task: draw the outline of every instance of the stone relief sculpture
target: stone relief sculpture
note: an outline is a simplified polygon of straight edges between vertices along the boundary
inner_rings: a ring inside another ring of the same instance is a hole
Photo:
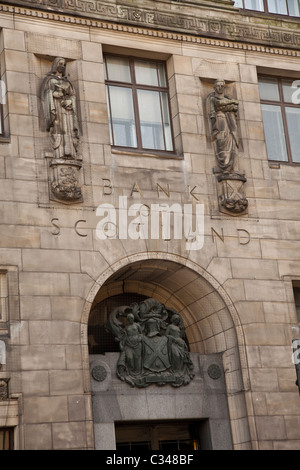
[[[1,379],[0,377],[0,401],[3,400],[8,400],[9,396],[8,395],[8,383],[9,379],[5,378],[6,379]]]
[[[245,196],[243,184],[247,181],[245,176],[235,170],[236,166],[239,148],[239,141],[237,121],[237,117],[239,101],[225,95],[225,81],[221,79],[217,79],[214,84],[214,92],[208,95],[207,100],[207,110],[209,118],[211,137],[214,148],[217,167],[213,170],[217,178],[219,207],[220,211],[234,215],[238,215],[243,213],[247,210],[248,202]]]
[[[168,383],[175,387],[188,384],[194,376],[193,371],[193,366],[185,339],[185,329],[180,315],[172,310],[167,308],[155,299],[149,298],[139,304],[135,303],[129,306],[118,307],[110,315],[107,327],[119,342],[121,351],[117,365],[117,377],[135,387],[145,387],[151,384],[164,385]]]
[[[216,80],[214,87],[215,92],[211,94],[209,98],[209,117],[211,121],[212,135],[212,139],[215,143],[217,163],[221,172],[232,172],[237,154],[238,142],[236,116],[239,104],[237,100],[229,98],[224,95],[225,83],[223,80]]]
[[[66,203],[77,202],[82,202],[82,194],[78,179],[78,171],[82,167],[79,154],[79,145],[80,141],[75,89],[69,80],[66,75],[66,59],[57,56],[52,63],[51,71],[46,76],[42,85],[42,101],[47,132],[49,133],[52,153],[51,160],[49,165],[52,175],[50,186],[51,199]]]

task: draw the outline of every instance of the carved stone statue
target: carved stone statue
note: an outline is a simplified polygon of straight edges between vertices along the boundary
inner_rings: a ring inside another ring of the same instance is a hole
[[[243,184],[247,181],[245,176],[235,170],[236,162],[239,149],[239,142],[237,120],[239,101],[225,95],[225,81],[221,79],[217,79],[214,84],[214,92],[210,94],[207,99],[207,110],[209,118],[211,137],[214,147],[217,166],[214,170],[217,178],[218,186],[217,185],[220,211],[234,215],[238,215],[245,212],[248,206],[248,202],[245,196]]]
[[[216,80],[214,86],[214,92],[209,97],[209,116],[211,123],[212,137],[212,141],[215,142],[215,150],[217,163],[221,172],[232,172],[237,154],[238,144],[236,114],[238,110],[238,101],[225,96],[225,80]]]
[[[51,142],[53,148],[55,152],[55,158],[76,158],[78,149],[79,139],[79,129],[77,116],[75,91],[71,83],[65,75],[66,69],[66,62],[64,58],[57,57],[53,62],[51,69],[44,81],[43,88],[44,107],[47,130],[50,134]]]
[[[82,195],[80,186],[78,180],[78,171],[81,167],[79,152],[79,145],[80,141],[75,89],[69,80],[66,75],[66,59],[58,57],[53,60],[51,70],[43,81],[41,94],[44,111],[44,115],[47,132],[49,133],[52,152],[49,168],[51,169],[52,175],[50,186],[51,199],[66,203],[82,201]]]
[[[193,366],[185,339],[184,325],[180,315],[172,310],[167,308],[155,299],[149,298],[139,304],[135,303],[128,306],[118,307],[110,315],[107,327],[114,335],[119,342],[121,351],[117,366],[117,374],[119,378],[133,386],[145,387],[151,384],[163,385],[168,383],[176,387],[188,384],[193,377]]]

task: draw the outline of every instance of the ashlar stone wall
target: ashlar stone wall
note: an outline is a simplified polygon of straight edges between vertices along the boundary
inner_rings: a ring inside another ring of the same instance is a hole
[[[188,260],[207,272],[226,293],[237,314],[237,336],[247,370],[244,379],[247,418],[241,413],[236,403],[230,407],[232,396],[228,396],[230,418],[240,420],[233,433],[233,448],[249,448],[249,436],[243,431],[249,428],[252,449],[300,449],[299,394],[295,382],[295,369],[291,359],[291,341],[298,328],[291,281],[300,279],[299,235],[300,231],[299,189],[300,167],[287,165],[272,169],[267,159],[259,97],[257,75],[261,71],[296,77],[300,74],[299,52],[290,48],[262,47],[170,32],[166,34],[142,27],[137,28],[86,20],[61,14],[29,10],[24,7],[14,11],[11,7],[0,11],[1,38],[0,42],[1,76],[7,87],[6,102],[3,106],[5,135],[0,140],[0,269],[7,277],[8,290],[0,318],[0,335],[6,346],[7,362],[0,367],[0,379],[9,379],[9,398],[18,401],[18,425],[16,429],[16,446],[21,449],[94,449],[94,435],[87,341],[88,311],[103,281],[132,259],[158,258],[163,260],[170,254],[184,265]],[[167,66],[177,158],[160,158],[112,151],[110,147],[102,52],[111,51],[165,59]],[[82,177],[83,203],[69,206],[49,201],[47,153],[49,142],[41,117],[40,88],[42,80],[56,55],[68,59],[67,71],[77,91],[82,149]],[[204,203],[204,245],[200,251],[186,251],[185,240],[98,240],[95,231],[98,220],[95,209],[103,202],[118,206],[120,195],[128,196],[129,201],[147,204],[165,202]],[[240,217],[230,217],[219,214],[216,196],[213,149],[209,138],[205,100],[217,77],[225,79],[230,93],[239,100],[239,127],[242,143],[237,164],[247,177],[246,194],[249,202],[248,213]],[[157,192],[157,184],[170,189],[170,198],[163,191]]]

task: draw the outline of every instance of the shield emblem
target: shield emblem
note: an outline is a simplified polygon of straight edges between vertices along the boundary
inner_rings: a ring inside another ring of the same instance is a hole
[[[143,363],[144,367],[154,372],[161,372],[166,370],[170,368],[171,366],[168,355],[168,349],[167,345],[168,341],[167,337],[157,336],[151,337],[144,337],[144,361]]]
[[[220,212],[229,214],[233,216],[241,215],[247,212],[248,202],[245,195],[244,183],[247,181],[245,177],[239,174],[234,173],[232,174],[224,174],[217,176],[217,187],[219,203],[219,208]]]

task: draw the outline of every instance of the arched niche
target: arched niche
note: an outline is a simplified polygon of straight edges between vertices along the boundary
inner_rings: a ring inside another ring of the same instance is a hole
[[[168,307],[179,312],[184,322],[187,337],[191,353],[200,353],[201,355],[218,354],[222,356],[233,444],[236,449],[251,448],[245,392],[248,382],[247,368],[242,329],[240,323],[239,318],[233,304],[224,290],[213,277],[196,264],[180,257],[164,254],[162,260],[158,253],[149,258],[149,253],[144,259],[141,255],[124,260],[113,266],[99,277],[86,302],[82,323],[85,330],[85,352],[88,357],[88,345],[87,334],[89,320],[97,307],[110,299],[125,296],[138,296],[142,298],[153,297]],[[89,389],[90,374],[87,357],[86,389]]]

